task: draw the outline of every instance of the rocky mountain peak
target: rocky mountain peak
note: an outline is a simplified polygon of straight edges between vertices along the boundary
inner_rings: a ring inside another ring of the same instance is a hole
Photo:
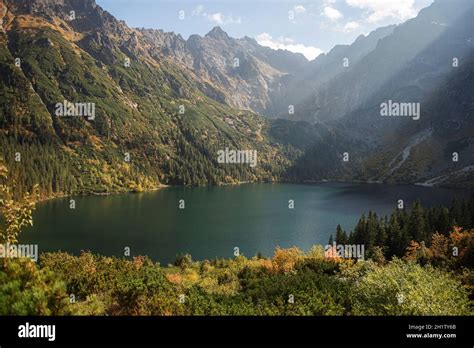
[[[209,32],[205,35],[205,37],[212,38],[218,40],[225,40],[229,39],[229,37],[226,32],[222,30],[219,26],[216,26]]]

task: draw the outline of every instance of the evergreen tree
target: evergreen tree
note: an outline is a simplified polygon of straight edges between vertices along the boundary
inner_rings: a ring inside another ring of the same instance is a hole
[[[337,244],[345,244],[343,238],[343,232],[341,226],[338,224],[336,228],[336,235],[335,240]]]
[[[426,231],[424,210],[421,205],[420,201],[417,200],[414,204],[410,212],[408,227],[408,232],[411,236],[413,240],[420,241],[424,241],[427,236]]]
[[[367,221],[367,225],[364,238],[363,238],[366,250],[370,250],[375,244],[379,227],[379,222],[376,213],[370,211],[368,217]]]
[[[348,236],[345,230],[344,229],[342,237],[343,241],[342,244],[349,244],[348,237]]]
[[[386,243],[386,225],[387,227],[386,221],[382,220],[381,219],[377,226],[377,229],[375,241],[375,245],[383,247]]]
[[[468,228],[471,224],[471,214],[470,209],[471,205],[463,199],[462,201],[461,208],[462,212],[460,221],[459,223],[461,227]]]
[[[455,198],[454,196],[450,209],[449,217],[449,221],[451,225],[459,225],[463,219],[462,218],[462,207],[461,203],[456,196]]]
[[[391,258],[393,256],[397,256],[399,257],[403,255],[404,251],[402,244],[402,232],[399,225],[397,215],[396,213],[392,213],[389,223],[387,232],[388,238],[388,258]]]
[[[366,234],[366,228],[367,220],[364,214],[363,214],[359,220],[359,221],[355,228],[353,233],[351,235],[352,239],[351,244],[364,244],[364,237]]]
[[[445,235],[448,235],[451,224],[450,223],[450,219],[449,215],[450,215],[448,208],[442,207],[440,207],[438,211],[437,217],[436,220],[436,227],[435,231],[437,231]]]

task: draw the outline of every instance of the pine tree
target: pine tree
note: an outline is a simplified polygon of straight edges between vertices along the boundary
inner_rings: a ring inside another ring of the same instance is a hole
[[[351,234],[352,240],[351,244],[364,244],[364,237],[366,234],[366,228],[367,220],[364,214],[363,214],[359,220],[359,221],[355,228],[353,233]]]
[[[336,228],[336,235],[335,240],[337,244],[344,244],[343,237],[343,232],[341,226],[338,224]]]
[[[471,220],[470,204],[463,199],[461,205],[461,212],[462,210],[460,221],[459,223],[461,227],[468,228],[471,226]]]
[[[370,211],[368,217],[367,221],[367,225],[364,238],[363,238],[366,250],[370,250],[375,244],[376,240],[377,232],[379,228],[379,224],[378,219],[376,213]]]
[[[328,239],[328,244],[332,246],[333,244],[333,237],[331,233],[329,240]]]
[[[449,233],[450,228],[451,224],[450,223],[449,211],[446,207],[441,207],[439,210],[437,218],[436,227],[437,225],[436,230],[445,235],[448,235]]]
[[[388,259],[395,255],[401,257],[404,253],[404,247],[402,244],[402,234],[396,213],[392,213],[389,223],[387,232],[388,236]]]
[[[411,208],[408,226],[408,231],[412,237],[412,239],[417,241],[421,241],[425,240],[427,236],[426,231],[424,210],[421,205],[418,199],[413,205],[412,210]]]
[[[350,244],[349,241],[348,235],[347,234],[345,230],[344,229],[342,236],[342,240],[341,244],[347,245],[345,244]]]
[[[383,221],[385,220],[380,220],[380,222],[378,223],[376,236],[375,241],[375,245],[382,247],[386,244],[386,223]]]
[[[458,197],[454,197],[450,208],[449,221],[451,225],[459,225],[462,219],[462,209],[461,202],[456,198]]]

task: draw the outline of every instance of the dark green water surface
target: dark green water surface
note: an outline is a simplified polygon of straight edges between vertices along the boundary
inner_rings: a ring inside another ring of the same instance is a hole
[[[124,247],[129,247],[132,255],[146,255],[165,264],[173,261],[178,253],[189,253],[197,260],[218,257],[233,257],[234,247],[238,247],[243,254],[249,257],[260,251],[269,257],[276,246],[286,247],[295,246],[308,250],[313,244],[325,244],[338,223],[348,231],[354,227],[362,213],[372,210],[380,214],[387,214],[394,209],[399,198],[410,204],[418,198],[425,205],[449,204],[454,195],[463,196],[467,192],[415,186],[398,186],[370,184],[323,183],[319,184],[251,184],[236,186],[190,188],[172,187],[149,193],[103,196],[75,197],[76,209],[69,209],[69,198],[52,200],[39,204],[34,214],[34,227],[27,230],[20,237],[20,243],[37,243],[41,252],[62,250],[77,254],[83,249],[106,255],[124,256]],[[185,209],[178,209],[180,199],[185,200]],[[288,200],[294,200],[294,209],[288,209]]]

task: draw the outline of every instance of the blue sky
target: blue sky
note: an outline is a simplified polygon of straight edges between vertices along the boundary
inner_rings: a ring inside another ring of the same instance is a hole
[[[276,0],[221,0],[215,1],[195,0],[95,0],[98,4],[117,18],[125,21],[129,26],[161,29],[181,34],[185,39],[192,34],[206,35],[217,24],[231,36],[238,38],[245,36],[253,37],[261,44],[275,49],[280,48],[302,53],[310,60],[322,52],[327,52],[337,44],[350,44],[361,34],[366,34],[379,27],[403,22],[417,15],[420,9],[430,5],[434,0],[314,0],[310,1]]]

